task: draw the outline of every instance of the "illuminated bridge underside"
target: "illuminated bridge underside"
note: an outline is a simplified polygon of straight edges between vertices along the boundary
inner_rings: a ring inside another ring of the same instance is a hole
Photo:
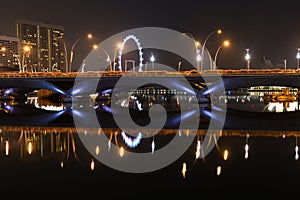
[[[41,74],[32,73],[25,76],[21,73],[8,74],[4,75],[0,75],[0,87],[3,88],[11,88],[9,87],[27,89],[45,89],[64,94],[68,96],[72,96],[72,92],[76,78],[76,83],[75,88],[81,88],[81,93],[95,92],[94,90],[102,90],[110,88],[113,88],[120,78],[125,76],[129,80],[127,85],[122,85],[125,87],[133,87],[134,82],[143,79],[147,81],[155,83],[158,80],[165,79],[166,81],[171,80],[174,84],[180,85],[179,78],[183,76],[191,83],[197,83],[201,85],[210,85],[210,89],[215,87],[217,91],[219,88],[217,80],[223,80],[224,88],[226,90],[249,87],[252,86],[286,86],[300,88],[300,73],[284,73],[280,72],[264,73],[222,73],[218,74],[213,72],[200,73],[180,72],[150,71],[145,71],[143,72],[93,72],[69,73],[49,74],[45,73]],[[220,79],[220,74],[223,79]],[[100,75],[101,77],[99,82]]]

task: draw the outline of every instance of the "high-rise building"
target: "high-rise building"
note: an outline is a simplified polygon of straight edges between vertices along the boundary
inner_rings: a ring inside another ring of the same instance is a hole
[[[20,60],[20,38],[3,35],[0,35],[0,65],[1,71],[18,71],[19,68],[21,63]]]
[[[26,45],[30,47],[30,53],[24,54],[25,57],[24,62],[27,71],[35,70],[36,71],[66,71],[66,52],[64,42],[64,31],[63,26],[41,22],[21,19],[16,21],[16,31],[17,37],[21,39],[21,44]]]

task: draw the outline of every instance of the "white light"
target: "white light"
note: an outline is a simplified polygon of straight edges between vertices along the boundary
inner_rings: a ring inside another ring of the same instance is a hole
[[[153,155],[155,148],[155,144],[154,139],[151,144],[152,152]]]
[[[296,58],[299,59],[300,59],[300,51],[299,53],[300,49],[298,49],[298,51],[296,55]]]
[[[153,54],[151,54],[150,60],[151,62],[155,62],[155,58]]]
[[[250,57],[249,53],[249,49],[246,49],[246,53],[247,52],[245,56],[245,60],[249,61],[251,57]]]
[[[199,54],[197,54],[196,59],[196,61],[201,61],[201,55]]]

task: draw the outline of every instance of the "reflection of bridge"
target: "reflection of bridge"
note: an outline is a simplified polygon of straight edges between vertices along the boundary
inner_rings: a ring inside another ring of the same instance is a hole
[[[30,73],[4,73],[0,74],[0,88],[15,88],[17,92],[25,92],[36,89],[44,89],[53,91],[70,97],[78,94],[78,91],[73,91],[76,78],[76,87],[78,88],[82,87],[81,94],[86,93],[95,93],[94,88],[98,91],[114,87],[115,85],[121,77],[125,77],[131,80],[130,82],[133,83],[137,80],[145,79],[147,81],[156,82],[155,80],[161,79],[170,80],[175,83],[178,78],[183,76],[195,88],[196,92],[201,92],[205,94],[213,93],[213,90],[218,90],[221,79],[223,81],[225,90],[227,90],[252,86],[281,86],[300,87],[300,70],[282,70],[276,69],[274,70],[229,70],[207,71],[199,72],[194,70],[190,71],[175,72],[161,71],[126,72],[118,71],[79,72],[63,73],[59,72],[51,73],[42,72]],[[210,85],[210,91],[205,90],[207,85]]]

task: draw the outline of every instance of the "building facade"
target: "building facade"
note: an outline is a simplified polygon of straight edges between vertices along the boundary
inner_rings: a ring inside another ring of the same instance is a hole
[[[20,38],[7,36],[5,35],[0,35],[0,70],[3,71],[18,71],[18,70],[20,66],[20,46],[21,48],[20,42]]]
[[[64,29],[62,25],[57,25],[41,22],[21,19],[16,21],[16,33],[18,38],[20,38],[22,46],[26,46],[25,45],[30,47],[30,52],[24,55],[24,63],[26,71],[46,71],[50,72],[55,71],[65,71],[67,63],[66,60],[66,52],[64,40]]]

